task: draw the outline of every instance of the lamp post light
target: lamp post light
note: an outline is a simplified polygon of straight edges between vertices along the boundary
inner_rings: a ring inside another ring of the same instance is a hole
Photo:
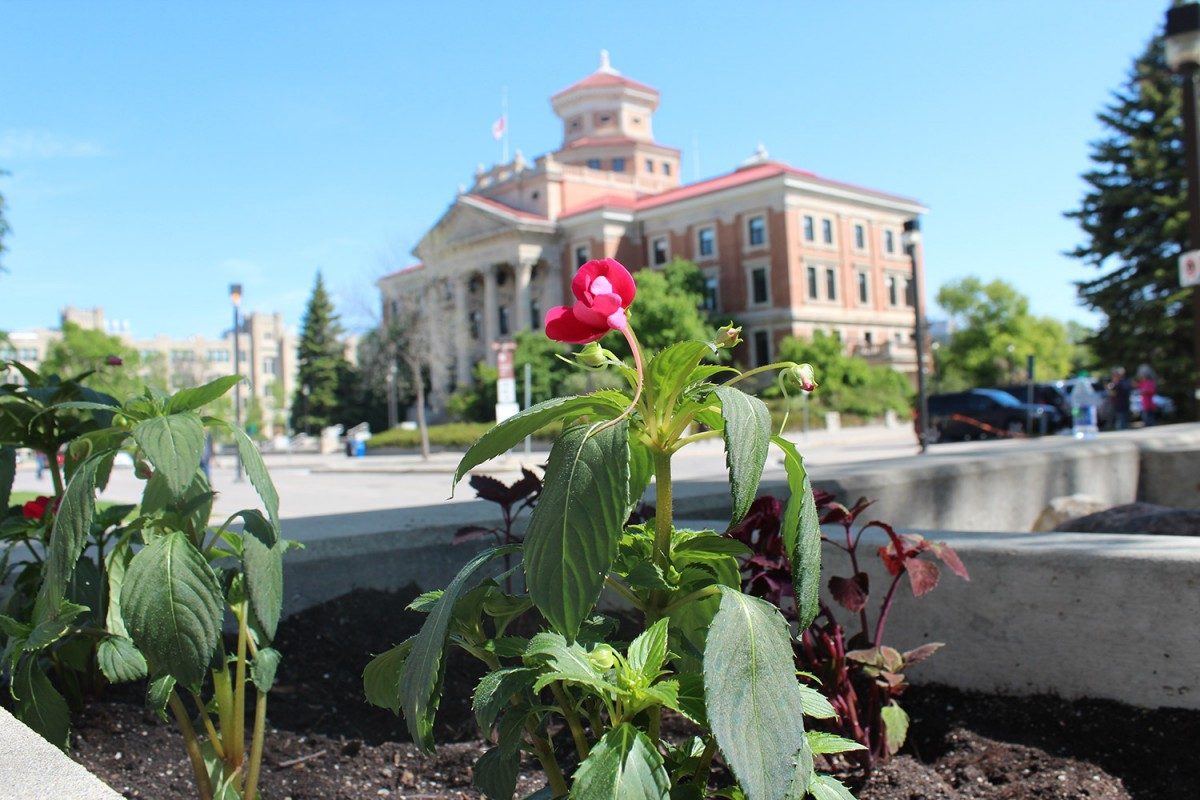
[[[1192,2],[1169,8],[1166,18],[1166,58],[1169,68],[1183,77],[1183,111],[1187,193],[1189,216],[1188,237],[1190,250],[1200,249],[1200,137],[1197,121],[1197,93],[1200,89],[1200,3]],[[1193,331],[1195,366],[1193,377],[1193,396],[1196,407],[1200,410],[1200,288],[1194,287],[1192,291]]]
[[[928,407],[924,355],[924,323],[922,309],[922,295],[918,267],[918,250],[921,241],[919,217],[914,217],[904,223],[902,242],[904,249],[910,260],[912,271],[911,284],[915,319],[914,334],[916,349],[918,393],[918,440],[921,454],[927,453],[928,444]]]
[[[235,417],[235,425],[240,431],[242,426],[241,388],[240,329],[240,305],[242,293],[242,284],[229,284],[229,294],[233,309],[232,345],[233,351],[234,373],[240,378],[234,387]],[[235,480],[239,482],[243,479],[243,465],[239,449],[236,449],[236,469]]]

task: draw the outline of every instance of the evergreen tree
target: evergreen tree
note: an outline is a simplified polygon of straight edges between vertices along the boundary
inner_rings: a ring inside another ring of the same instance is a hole
[[[1086,240],[1069,254],[1102,271],[1099,277],[1077,283],[1079,297],[1089,307],[1107,316],[1088,344],[1106,362],[1102,367],[1124,365],[1131,373],[1141,363],[1149,363],[1160,375],[1160,392],[1185,401],[1193,381],[1192,307],[1188,290],[1178,286],[1177,255],[1187,246],[1187,212],[1181,90],[1166,63],[1163,40],[1157,36],[1133,65],[1129,78],[1098,117],[1109,134],[1091,145],[1094,168],[1082,176],[1089,187],[1079,209],[1066,214],[1079,222]]]
[[[319,271],[304,315],[298,351],[298,369],[297,388],[292,407],[292,426],[294,430],[311,434],[319,433],[320,429],[340,421],[339,383],[346,369],[343,347],[340,338],[343,332],[333,305],[326,290]]]

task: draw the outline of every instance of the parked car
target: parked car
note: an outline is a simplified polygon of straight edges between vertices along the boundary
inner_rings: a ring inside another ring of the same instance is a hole
[[[1059,413],[1058,427],[1063,427],[1071,423],[1071,407],[1069,389],[1064,387],[1063,382],[1033,383],[1033,403],[1041,405],[1049,405],[1055,407]],[[1010,395],[1019,402],[1027,402],[1029,384],[1009,384],[995,388]],[[1058,429],[1051,426],[1050,431]]]
[[[955,393],[935,394],[928,398],[930,442],[994,438],[1025,433],[1030,422],[1035,433],[1053,431],[1065,424],[1062,413],[1052,404],[1024,404],[1006,392],[995,389],[981,388]],[[919,432],[921,423],[918,417],[916,424]]]

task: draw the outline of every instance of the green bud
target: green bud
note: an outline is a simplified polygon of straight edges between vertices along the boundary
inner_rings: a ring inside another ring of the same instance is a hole
[[[742,340],[740,335],[742,330],[741,326],[735,326],[731,323],[720,328],[714,341],[714,345],[719,348],[731,348],[741,343]]]
[[[599,342],[593,342],[584,346],[582,350],[578,351],[575,356],[576,363],[588,369],[600,369],[619,361],[614,353],[600,346]]]
[[[815,380],[815,371],[811,364],[804,363],[802,364],[797,364],[788,369],[787,374],[799,385],[801,389],[807,392],[812,392],[819,386]]]
[[[594,650],[587,655],[588,660],[598,669],[603,670],[607,670],[613,668],[617,663],[617,658],[615,650],[610,646],[606,644],[599,644]]]

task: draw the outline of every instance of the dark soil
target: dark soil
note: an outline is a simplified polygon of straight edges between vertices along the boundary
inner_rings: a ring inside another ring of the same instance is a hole
[[[1063,701],[1052,697],[1006,698],[966,693],[942,687],[913,687],[902,703],[913,717],[906,754],[879,768],[857,794],[860,800],[1017,800],[1027,798],[1102,800],[1200,797],[1200,762],[1192,752],[1200,738],[1200,711],[1143,710],[1108,701]],[[409,741],[402,721],[362,700],[361,673],[369,658],[414,633],[422,617],[403,610],[414,594],[358,591],[285,620],[276,643],[284,657],[270,702],[268,738],[261,787],[268,800],[342,800],[395,797],[429,800],[478,796],[471,786],[472,766],[487,745],[479,740],[470,711],[470,696],[480,673],[469,660],[451,659],[435,734],[442,744],[434,757],[423,756]],[[92,703],[76,718],[72,755],[124,796],[162,800],[193,800],[191,770],[175,727],[143,710],[141,694],[117,687],[101,702]],[[543,786],[535,762],[524,764],[518,789],[521,797]]]

